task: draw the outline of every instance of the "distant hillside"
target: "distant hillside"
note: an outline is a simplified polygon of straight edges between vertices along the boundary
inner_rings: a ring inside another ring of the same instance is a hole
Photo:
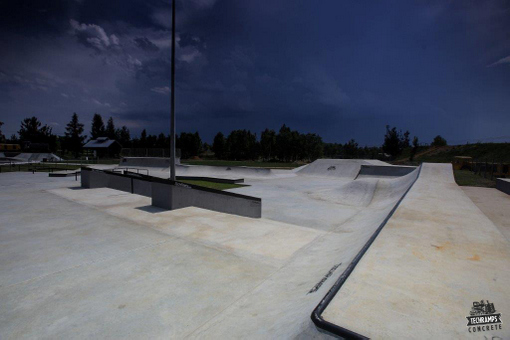
[[[417,163],[425,162],[448,163],[452,161],[455,156],[469,156],[478,161],[497,162],[503,162],[510,163],[510,143],[478,143],[472,144],[451,146],[435,147],[420,147],[413,161]],[[409,163],[410,150],[408,148],[395,163]]]

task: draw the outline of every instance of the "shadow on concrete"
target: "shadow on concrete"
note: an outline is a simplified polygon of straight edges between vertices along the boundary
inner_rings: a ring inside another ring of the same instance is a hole
[[[168,211],[170,210],[166,209],[165,209],[150,205],[146,205],[148,206],[135,207],[137,208],[134,208],[145,212],[152,213],[158,213]]]

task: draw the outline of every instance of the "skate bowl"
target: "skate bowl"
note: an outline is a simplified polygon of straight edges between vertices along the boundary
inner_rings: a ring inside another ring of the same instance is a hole
[[[383,165],[391,166],[387,163],[376,160],[343,159],[319,159],[315,161],[296,172],[299,175],[325,177],[333,177],[351,179],[355,179],[358,175],[362,166],[366,166],[371,165],[375,167]]]

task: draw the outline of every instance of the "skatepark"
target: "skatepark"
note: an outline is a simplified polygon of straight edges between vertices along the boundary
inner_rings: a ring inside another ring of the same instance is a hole
[[[125,158],[119,165],[98,165],[82,170],[81,181],[71,177],[51,177],[42,173],[5,173],[0,176],[2,214],[0,218],[0,303],[0,338],[201,338],[216,339],[335,338],[457,338],[510,337],[505,316],[510,314],[510,247],[506,229],[482,212],[454,181],[451,164],[425,163],[417,167],[395,166],[376,160],[321,159],[293,170],[177,165],[175,174],[181,178],[210,178],[237,181],[245,186],[218,193],[169,181],[169,168],[166,159]],[[502,328],[472,333],[466,324],[473,301],[490,300],[503,320]],[[200,199],[187,200],[177,208],[164,208],[156,202],[193,194],[200,190]],[[237,211],[237,199],[250,201]],[[228,213],[223,212],[222,202],[230,206]]]

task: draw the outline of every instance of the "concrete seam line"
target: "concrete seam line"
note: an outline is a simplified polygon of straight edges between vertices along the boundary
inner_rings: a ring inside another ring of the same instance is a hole
[[[346,339],[369,339],[367,337],[337,325],[327,321],[322,318],[322,314],[325,310],[354,270],[356,266],[387,223],[418,179],[421,173],[422,165],[420,165],[418,169],[418,173],[415,179],[390,212],[367,242],[330,289],[312,312],[311,317],[314,324],[319,328],[334,335],[342,337]]]

